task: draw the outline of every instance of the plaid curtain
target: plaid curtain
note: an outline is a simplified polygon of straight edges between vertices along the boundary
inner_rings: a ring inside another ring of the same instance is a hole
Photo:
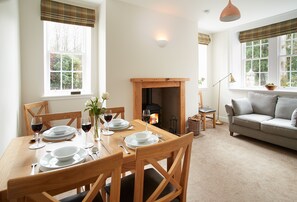
[[[51,0],[41,0],[41,20],[57,22],[69,24],[79,25],[91,27],[94,27],[95,21],[95,10],[76,6],[62,3],[53,1]]]
[[[201,33],[198,33],[198,43],[204,45],[208,45],[211,41],[211,39],[209,35]]]
[[[292,33],[297,32],[297,18],[296,18],[294,19],[293,19],[277,23],[253,29],[240,32],[239,36],[239,40],[241,43],[253,41],[263,39],[270,38],[283,35]]]

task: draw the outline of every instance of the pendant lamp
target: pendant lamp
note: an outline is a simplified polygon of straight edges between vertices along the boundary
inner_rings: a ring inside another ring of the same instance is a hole
[[[239,9],[231,3],[231,0],[229,0],[229,1],[228,5],[224,8],[220,16],[220,21],[225,22],[235,21],[236,20],[240,18],[241,16]]]

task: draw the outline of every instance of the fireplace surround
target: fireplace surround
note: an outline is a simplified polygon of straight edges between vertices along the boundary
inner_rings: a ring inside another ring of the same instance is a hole
[[[136,119],[142,119],[142,93],[143,93],[142,89],[147,88],[178,88],[179,92],[179,97],[178,95],[179,101],[179,115],[178,119],[179,131],[176,132],[179,134],[184,134],[185,132],[186,121],[185,112],[185,82],[190,80],[188,79],[190,78],[131,78],[130,80],[133,84],[133,118]]]

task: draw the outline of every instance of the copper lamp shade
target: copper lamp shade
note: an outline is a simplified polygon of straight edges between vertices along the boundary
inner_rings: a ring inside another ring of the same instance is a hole
[[[235,21],[236,20],[240,18],[241,16],[239,9],[231,3],[231,0],[229,0],[229,1],[228,5],[224,8],[220,16],[220,21],[225,22]]]

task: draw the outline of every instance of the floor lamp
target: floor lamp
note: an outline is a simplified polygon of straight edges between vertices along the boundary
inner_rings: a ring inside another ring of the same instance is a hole
[[[222,78],[214,84],[213,85],[212,87],[217,86],[215,85],[219,84],[219,88],[218,101],[218,113],[216,123],[217,125],[221,125],[224,123],[219,120],[220,104],[220,89],[221,81],[222,81],[226,78],[230,76],[230,80],[229,81],[230,83],[234,83],[235,81],[234,77],[233,77],[232,73],[229,73],[229,74]]]

